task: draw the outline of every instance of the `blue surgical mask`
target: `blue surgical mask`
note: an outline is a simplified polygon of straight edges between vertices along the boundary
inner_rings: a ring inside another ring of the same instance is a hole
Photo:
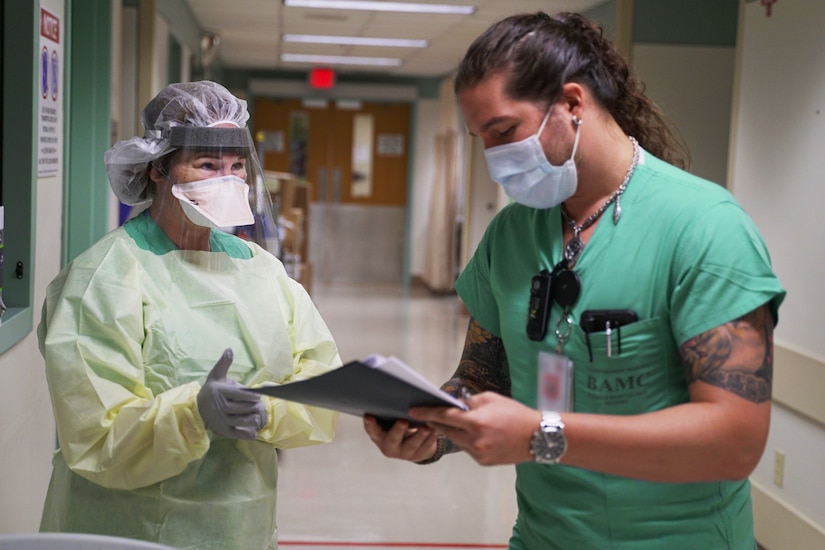
[[[505,193],[515,201],[529,207],[544,209],[558,206],[574,194],[577,187],[577,171],[574,159],[579,140],[581,120],[573,118],[577,126],[573,150],[569,159],[560,166],[551,165],[544,152],[539,139],[550,115],[549,110],[537,133],[523,140],[486,149],[485,156],[491,178],[497,183],[503,186]]]

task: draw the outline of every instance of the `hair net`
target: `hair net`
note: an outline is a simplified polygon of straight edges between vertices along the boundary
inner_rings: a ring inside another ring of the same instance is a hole
[[[237,98],[221,85],[211,81],[170,84],[145,106],[141,114],[141,121],[146,131],[144,137],[136,137],[116,143],[104,155],[104,161],[112,190],[121,202],[128,205],[141,205],[152,201],[146,192],[148,177],[147,167],[150,162],[158,159],[178,148],[170,142],[171,129],[178,126],[201,127],[213,127],[227,122],[241,128],[245,126],[249,116],[246,101]]]

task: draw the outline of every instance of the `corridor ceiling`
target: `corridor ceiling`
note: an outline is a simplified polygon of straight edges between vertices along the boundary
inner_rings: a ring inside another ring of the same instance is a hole
[[[584,11],[603,3],[607,0],[409,0],[419,3],[439,3],[476,6],[476,11],[470,15],[417,14],[330,9],[315,9],[283,6],[283,0],[186,0],[201,29],[221,37],[217,57],[223,66],[233,69],[266,70],[307,70],[315,64],[285,62],[280,59],[281,53],[401,58],[401,65],[396,67],[340,66],[328,64],[339,72],[377,73],[407,77],[436,77],[449,74],[457,65],[470,43],[494,21],[515,13],[531,12]],[[301,34],[416,39],[429,41],[426,48],[327,45],[283,42],[283,34]]]

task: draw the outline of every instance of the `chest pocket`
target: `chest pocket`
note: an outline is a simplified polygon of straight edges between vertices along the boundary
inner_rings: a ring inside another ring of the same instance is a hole
[[[588,352],[588,344],[581,326],[574,326],[570,341],[564,350],[574,355],[574,411],[579,412],[624,415],[637,414],[661,409],[687,400],[687,390],[678,354],[667,354],[665,342],[670,338],[669,331],[658,317],[628,324],[612,334],[610,347],[611,354],[608,358],[607,334],[603,332],[589,333],[589,347],[592,352],[592,362]]]

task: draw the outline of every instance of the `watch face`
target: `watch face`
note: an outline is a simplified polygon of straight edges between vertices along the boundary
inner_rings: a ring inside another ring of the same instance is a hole
[[[565,452],[566,448],[566,441],[561,427],[557,426],[549,426],[542,424],[539,430],[534,433],[531,447],[537,463],[548,464],[556,464]]]

